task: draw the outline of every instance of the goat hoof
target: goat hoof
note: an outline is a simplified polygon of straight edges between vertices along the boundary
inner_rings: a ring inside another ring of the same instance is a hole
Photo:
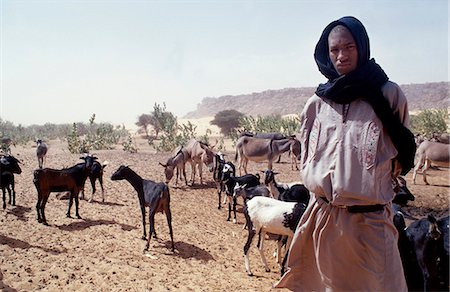
[[[72,218],[70,214],[66,214],[67,219],[68,218]]]
[[[87,202],[91,203],[95,200],[91,199]]]
[[[81,219],[83,218],[79,215],[75,216],[78,218],[76,219]]]
[[[253,273],[251,272],[247,272],[247,275],[251,277],[253,276]]]
[[[50,226],[49,225],[46,221],[43,221],[42,224],[46,226]]]
[[[146,235],[145,235],[140,238],[143,240],[147,240]]]

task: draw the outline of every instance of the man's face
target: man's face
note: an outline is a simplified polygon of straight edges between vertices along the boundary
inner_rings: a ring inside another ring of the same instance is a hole
[[[344,75],[349,73],[357,68],[358,57],[358,53],[356,44],[354,39],[348,29],[342,26],[338,26],[331,31],[328,38],[329,50],[329,55],[330,59],[336,70],[340,75]]]

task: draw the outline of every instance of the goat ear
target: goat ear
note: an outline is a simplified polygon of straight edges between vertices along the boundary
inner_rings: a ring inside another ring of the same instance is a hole
[[[160,161],[159,164],[160,165],[164,167],[168,167],[167,166],[166,164],[162,164]]]
[[[274,175],[280,174],[277,172],[273,172]]]

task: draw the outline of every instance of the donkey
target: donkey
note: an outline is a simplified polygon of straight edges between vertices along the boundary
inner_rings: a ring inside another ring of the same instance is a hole
[[[214,160],[215,154],[211,149],[216,145],[213,145],[210,150],[207,144],[201,142],[194,139],[191,139],[186,145],[185,147],[188,157],[187,161],[189,161],[191,165],[192,172],[191,173],[191,184],[194,185],[195,180],[196,168],[197,165],[200,179],[200,184],[203,184],[203,180],[202,167],[203,164],[208,167],[209,171],[213,173],[214,167]]]
[[[147,237],[145,226],[145,207],[149,206],[149,221],[150,225],[148,239],[144,252],[148,251],[152,233],[156,239],[154,221],[155,214],[159,212],[165,212],[169,228],[172,253],[174,250],[174,246],[172,226],[172,219],[170,207],[170,196],[169,187],[164,183],[157,183],[150,180],[143,179],[135,172],[127,166],[122,165],[115,171],[111,177],[111,180],[127,180],[133,187],[137,193],[140,205],[142,215],[143,233],[142,239],[146,241]]]
[[[446,167],[449,167],[450,145],[442,143],[425,140],[421,143],[417,149],[416,154],[418,158],[418,161],[414,169],[413,176],[413,182],[415,185],[417,172],[422,166],[423,181],[424,179],[425,184],[429,184],[426,178],[426,172],[428,168],[430,168],[432,162],[435,165]]]
[[[290,150],[293,143],[297,140],[291,137],[284,139],[278,140],[262,139],[244,136],[238,139],[236,146],[235,161],[240,157],[239,166],[239,171],[242,176],[242,169],[246,175],[247,173],[247,165],[249,160],[257,162],[268,161],[268,169],[272,170],[273,160],[283,153]]]

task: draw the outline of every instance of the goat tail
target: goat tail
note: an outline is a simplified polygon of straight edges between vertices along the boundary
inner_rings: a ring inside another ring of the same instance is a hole
[[[105,160],[101,165],[102,165],[102,169],[104,169],[109,163],[109,162]]]

